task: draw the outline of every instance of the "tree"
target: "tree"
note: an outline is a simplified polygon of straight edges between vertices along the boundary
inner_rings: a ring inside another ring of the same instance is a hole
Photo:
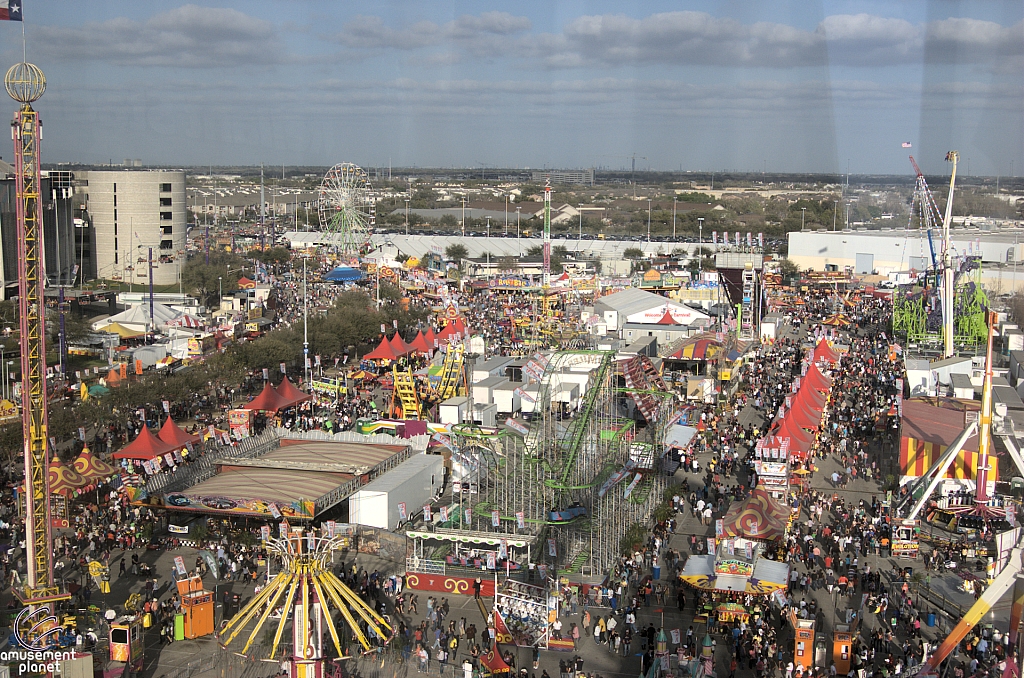
[[[628,247],[623,252],[623,257],[627,259],[631,259],[636,260],[644,258],[644,255],[642,249],[635,247]]]
[[[468,256],[468,250],[465,245],[454,243],[446,247],[445,252],[447,259],[454,261],[459,262]]]
[[[782,276],[786,278],[796,275],[799,271],[798,267],[794,262],[787,258],[780,261],[779,269]]]
[[[499,258],[497,262],[500,271],[510,272],[517,270],[517,258],[509,255],[504,255]]]
[[[234,292],[237,288],[237,274],[242,272],[233,269],[244,268],[245,262],[240,257],[223,252],[210,252],[210,264],[205,264],[205,257],[198,255],[190,259],[182,269],[182,284],[189,292],[198,296],[206,306],[211,306],[218,297],[221,291],[225,293]],[[227,274],[228,270],[234,270],[232,275]]]

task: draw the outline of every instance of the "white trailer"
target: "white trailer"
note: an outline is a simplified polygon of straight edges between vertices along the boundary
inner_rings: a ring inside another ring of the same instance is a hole
[[[443,457],[439,455],[419,454],[411,457],[395,468],[364,486],[349,498],[349,522],[390,530],[396,528],[403,521],[399,504],[404,503],[406,519],[418,511],[441,489],[444,480]]]

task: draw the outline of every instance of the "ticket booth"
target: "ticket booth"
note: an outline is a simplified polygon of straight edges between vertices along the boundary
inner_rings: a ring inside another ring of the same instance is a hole
[[[203,589],[201,578],[196,576],[183,579],[176,582],[180,599],[183,619],[183,638],[191,639],[212,634],[214,630],[214,608],[213,593]]]
[[[141,616],[125,617],[117,619],[111,623],[109,634],[109,649],[110,661],[103,672],[104,678],[117,678],[123,674],[126,667],[130,667],[133,674],[142,670],[144,655],[144,640],[142,620]]]
[[[794,662],[808,669],[814,664],[814,621],[805,619],[795,619]]]
[[[852,641],[852,633],[849,625],[843,624],[837,624],[834,632],[833,655],[833,661],[837,669],[838,675],[845,675],[849,672],[851,663]]]

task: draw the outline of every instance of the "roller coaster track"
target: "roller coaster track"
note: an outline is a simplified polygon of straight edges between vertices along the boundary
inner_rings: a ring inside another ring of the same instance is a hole
[[[441,377],[437,391],[440,402],[459,395],[459,387],[461,382],[464,363],[464,347],[462,343],[449,345],[443,361]]]
[[[569,485],[568,482],[598,399],[605,387],[604,383],[613,364],[615,352],[575,351],[556,353],[544,372],[540,385],[535,412],[541,420],[533,422],[526,440],[526,448],[548,471],[561,474],[559,478],[545,480],[545,485],[553,489],[565,491],[591,489],[596,481],[580,485]],[[589,383],[582,407],[567,427],[559,432],[555,441],[546,441],[543,420],[551,416],[552,388],[563,368],[581,364],[593,363],[596,357],[600,359]],[[549,453],[545,454],[544,446]]]
[[[420,420],[422,410],[417,393],[411,369],[399,370],[396,365],[393,369],[394,387],[395,406],[396,413],[400,414],[401,418],[407,420]]]

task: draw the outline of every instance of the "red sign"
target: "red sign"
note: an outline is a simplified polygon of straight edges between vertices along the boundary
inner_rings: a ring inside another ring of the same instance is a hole
[[[474,595],[474,578],[418,573],[413,572],[406,575],[407,588],[424,591],[446,592],[452,594]],[[493,578],[487,578],[481,577],[481,596],[493,597],[495,593],[495,586]]]

